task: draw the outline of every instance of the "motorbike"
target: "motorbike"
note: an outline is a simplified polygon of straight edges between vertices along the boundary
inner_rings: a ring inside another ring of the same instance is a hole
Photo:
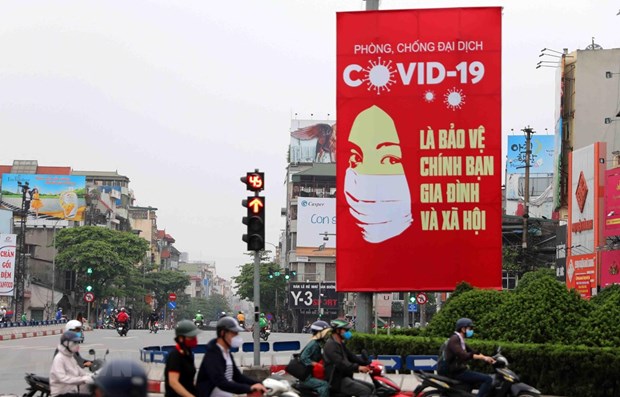
[[[126,336],[128,333],[129,328],[127,323],[117,323],[116,328],[117,331],[120,336]]]
[[[26,391],[23,395],[23,397],[32,397],[36,396],[43,397],[48,397],[51,393],[50,389],[49,378],[47,377],[37,375],[33,373],[26,373],[25,380],[28,385]],[[99,369],[104,365],[107,355],[110,353],[107,349],[104,356],[101,360],[96,358],[96,353],[94,349],[90,349],[88,353],[93,356],[92,362],[89,368],[90,371],[96,374]]]
[[[159,329],[159,323],[157,322],[152,322],[150,326],[150,333],[157,333]]]
[[[501,353],[501,348],[498,348],[497,353],[492,357],[496,360],[493,366],[494,370],[492,388],[488,397],[538,397],[542,394],[538,390],[531,386],[521,382],[518,375],[508,368],[508,360]],[[415,397],[451,397],[455,396],[470,397],[475,396],[470,385],[448,377],[419,371],[414,374],[422,382],[416,388],[413,393]]]
[[[270,327],[264,327],[260,329],[259,333],[259,337],[265,341],[267,341],[271,332],[272,331],[268,328]]]
[[[203,329],[204,325],[204,320],[196,320],[195,318],[194,323],[199,329]]]
[[[274,373],[262,381],[262,383],[268,391],[264,394],[257,392],[252,392],[247,394],[248,397],[259,397],[263,396],[274,397],[300,397],[289,381],[279,373]]]

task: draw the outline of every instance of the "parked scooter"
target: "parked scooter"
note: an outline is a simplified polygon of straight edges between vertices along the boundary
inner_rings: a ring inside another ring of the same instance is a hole
[[[129,328],[127,322],[123,323],[117,323],[116,328],[117,331],[120,336],[126,336],[128,333]]]
[[[45,376],[41,376],[31,373],[26,373],[25,380],[28,385],[23,397],[32,397],[36,396],[43,397],[48,397],[51,392],[50,390],[49,377]],[[107,349],[104,356],[101,360],[96,358],[96,353],[94,349],[90,349],[88,353],[93,356],[92,363],[88,368],[92,372],[96,374],[99,369],[101,369],[105,362],[106,358],[109,353]]]
[[[492,375],[493,379],[493,386],[488,396],[493,397],[539,397],[542,393],[533,387],[521,382],[517,374],[508,369],[508,361],[501,353],[501,348],[498,348],[497,353],[492,357],[496,360],[493,366],[495,373]],[[476,395],[471,391],[471,386],[451,378],[424,372],[416,372],[415,374],[421,382],[419,386],[414,390],[414,397],[451,397],[455,396],[466,397],[471,397]]]

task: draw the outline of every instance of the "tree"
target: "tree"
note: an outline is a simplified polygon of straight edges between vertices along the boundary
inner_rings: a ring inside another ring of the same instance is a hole
[[[178,296],[183,294],[183,292],[190,283],[189,276],[185,273],[172,270],[166,270],[162,271],[148,273],[144,275],[144,285],[147,291],[152,292],[157,301],[157,305],[156,309],[160,311],[169,299],[169,294],[174,292]]]
[[[268,259],[263,251],[261,258],[259,286],[260,284],[260,297],[261,311],[277,313],[278,308],[282,309],[286,293],[287,280],[284,279],[284,270],[278,265],[272,262],[266,262]],[[236,283],[237,294],[241,299],[254,300],[254,263],[246,263],[240,267],[240,274],[232,279]],[[270,271],[274,273],[279,272],[280,276],[269,278]]]
[[[58,252],[55,258],[56,264],[60,269],[75,271],[77,278],[77,287],[81,289],[87,281],[94,287],[94,293],[96,297],[116,296],[126,296],[132,279],[134,279],[137,272],[136,266],[145,258],[145,254],[148,248],[148,242],[134,234],[129,232],[124,232],[93,226],[80,227],[63,229],[58,232],[55,239],[55,244]],[[88,268],[92,269],[92,274],[87,274]]]

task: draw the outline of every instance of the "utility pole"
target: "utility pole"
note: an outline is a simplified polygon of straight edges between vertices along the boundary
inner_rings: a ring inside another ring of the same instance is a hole
[[[361,332],[368,333],[370,332],[370,327],[373,304],[373,292],[358,292],[356,296],[356,330]],[[366,0],[366,11],[379,10],[379,0]],[[375,320],[375,327],[379,326],[377,325]]]
[[[525,251],[528,247],[528,229],[529,207],[529,201],[530,197],[529,192],[529,173],[531,165],[530,163],[531,153],[531,136],[536,132],[529,126],[528,126],[521,130],[526,134],[525,161],[524,199],[523,225],[522,242],[522,249],[524,252],[523,259],[523,263],[525,266],[526,258]]]
[[[30,206],[30,201],[27,196],[30,190],[28,182],[22,183],[18,181],[18,186],[21,190],[22,196],[22,200],[20,214],[21,215],[19,241],[19,260],[16,269],[16,282],[15,307],[13,321],[18,320],[24,312],[26,265],[26,222],[27,216]]]

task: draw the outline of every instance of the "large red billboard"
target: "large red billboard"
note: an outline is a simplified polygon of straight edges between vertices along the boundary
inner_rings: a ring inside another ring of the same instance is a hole
[[[603,231],[604,237],[615,236],[620,235],[620,168],[614,168],[605,171],[605,185],[606,187],[604,195],[604,226]]]
[[[501,7],[488,7],[339,13],[337,17],[337,219],[337,288],[342,291],[450,291],[462,280],[483,288],[501,288]]]

